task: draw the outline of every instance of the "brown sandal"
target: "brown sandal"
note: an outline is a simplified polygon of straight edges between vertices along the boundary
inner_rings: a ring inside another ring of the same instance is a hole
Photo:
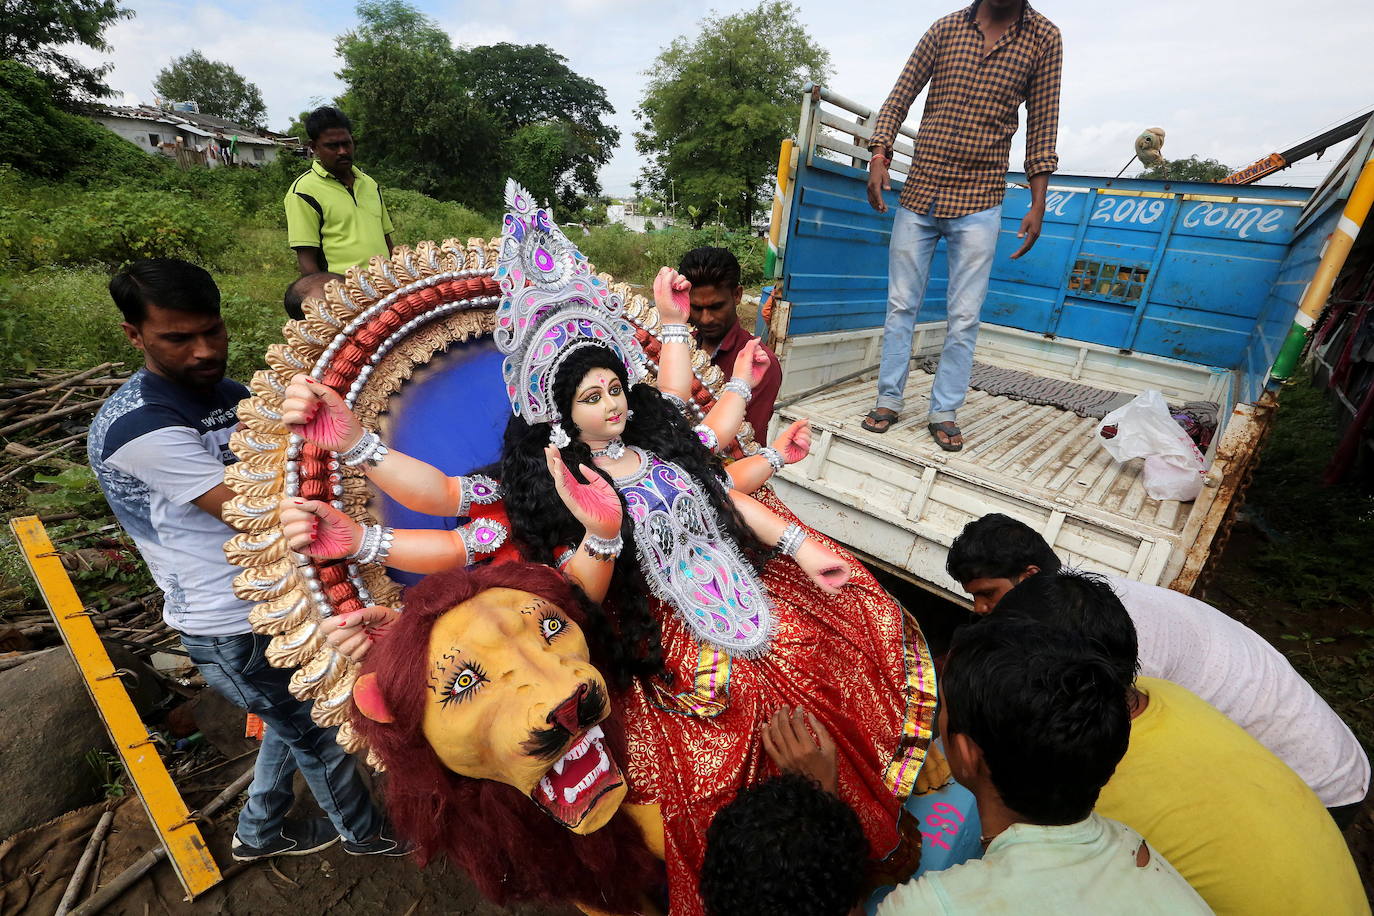
[[[865,430],[877,434],[884,434],[899,420],[899,414],[889,408],[874,408],[865,417],[861,427]]]
[[[928,423],[928,429],[941,449],[948,452],[957,452],[962,450],[964,444],[952,442],[955,436],[963,436],[959,426],[953,421],[942,421]],[[942,433],[946,438],[941,438]]]

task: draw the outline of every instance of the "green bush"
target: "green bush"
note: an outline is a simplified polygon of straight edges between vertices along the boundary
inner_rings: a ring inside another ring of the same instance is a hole
[[[618,280],[638,284],[648,284],[661,266],[676,266],[687,251],[702,246],[727,247],[735,254],[741,265],[742,284],[748,288],[761,284],[766,241],[746,233],[722,229],[707,229],[695,230],[677,227],[637,234],[618,224],[592,228],[588,235],[578,238],[574,234],[573,241],[599,270],[610,273]]]
[[[488,239],[499,233],[499,221],[453,202],[441,201],[414,191],[384,187],[383,197],[395,227],[392,240],[397,244],[413,245],[424,240],[440,242],[452,237],[464,243],[471,237]]]

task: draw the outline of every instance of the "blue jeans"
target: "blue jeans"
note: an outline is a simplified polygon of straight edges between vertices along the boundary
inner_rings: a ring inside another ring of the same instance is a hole
[[[355,843],[371,840],[384,825],[358,773],[354,759],[335,740],[337,728],[320,728],[310,717],[310,704],[294,698],[288,688],[291,670],[270,667],[264,654],[271,637],[251,633],[224,637],[181,635],[182,644],[210,687],[237,706],[260,716],[266,727],[246,803],[239,816],[237,835],[244,844],[262,846],[280,834],[284,818],[293,803],[292,777],[298,767],[312,793],[342,837]]]
[[[973,362],[980,312],[987,292],[992,263],[999,232],[1001,205],[958,218],[936,218],[899,207],[894,219],[889,254],[889,291],[878,382],[877,407],[900,411],[909,370],[914,329],[930,275],[930,267],[938,240],[945,237],[948,251],[947,332],[933,384],[929,415],[930,422],[953,421],[964,402]]]

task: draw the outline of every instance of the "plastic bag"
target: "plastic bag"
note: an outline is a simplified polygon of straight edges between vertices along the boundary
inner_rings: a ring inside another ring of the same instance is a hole
[[[1186,432],[1172,417],[1163,395],[1158,390],[1147,390],[1128,403],[1106,415],[1098,426],[1098,436],[1104,447],[1118,462],[1144,457],[1143,485],[1150,498],[1193,501],[1202,489],[1206,467],[1205,459]]]

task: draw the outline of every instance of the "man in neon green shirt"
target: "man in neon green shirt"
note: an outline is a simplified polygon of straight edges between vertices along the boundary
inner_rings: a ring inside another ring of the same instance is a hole
[[[310,148],[316,157],[309,170],[294,181],[284,200],[288,226],[288,243],[296,252],[299,273],[307,275],[328,271],[343,274],[351,265],[366,264],[373,255],[390,256],[393,226],[376,182],[353,164],[354,146],[349,119],[337,108],[325,106],[312,111],[305,122]]]

